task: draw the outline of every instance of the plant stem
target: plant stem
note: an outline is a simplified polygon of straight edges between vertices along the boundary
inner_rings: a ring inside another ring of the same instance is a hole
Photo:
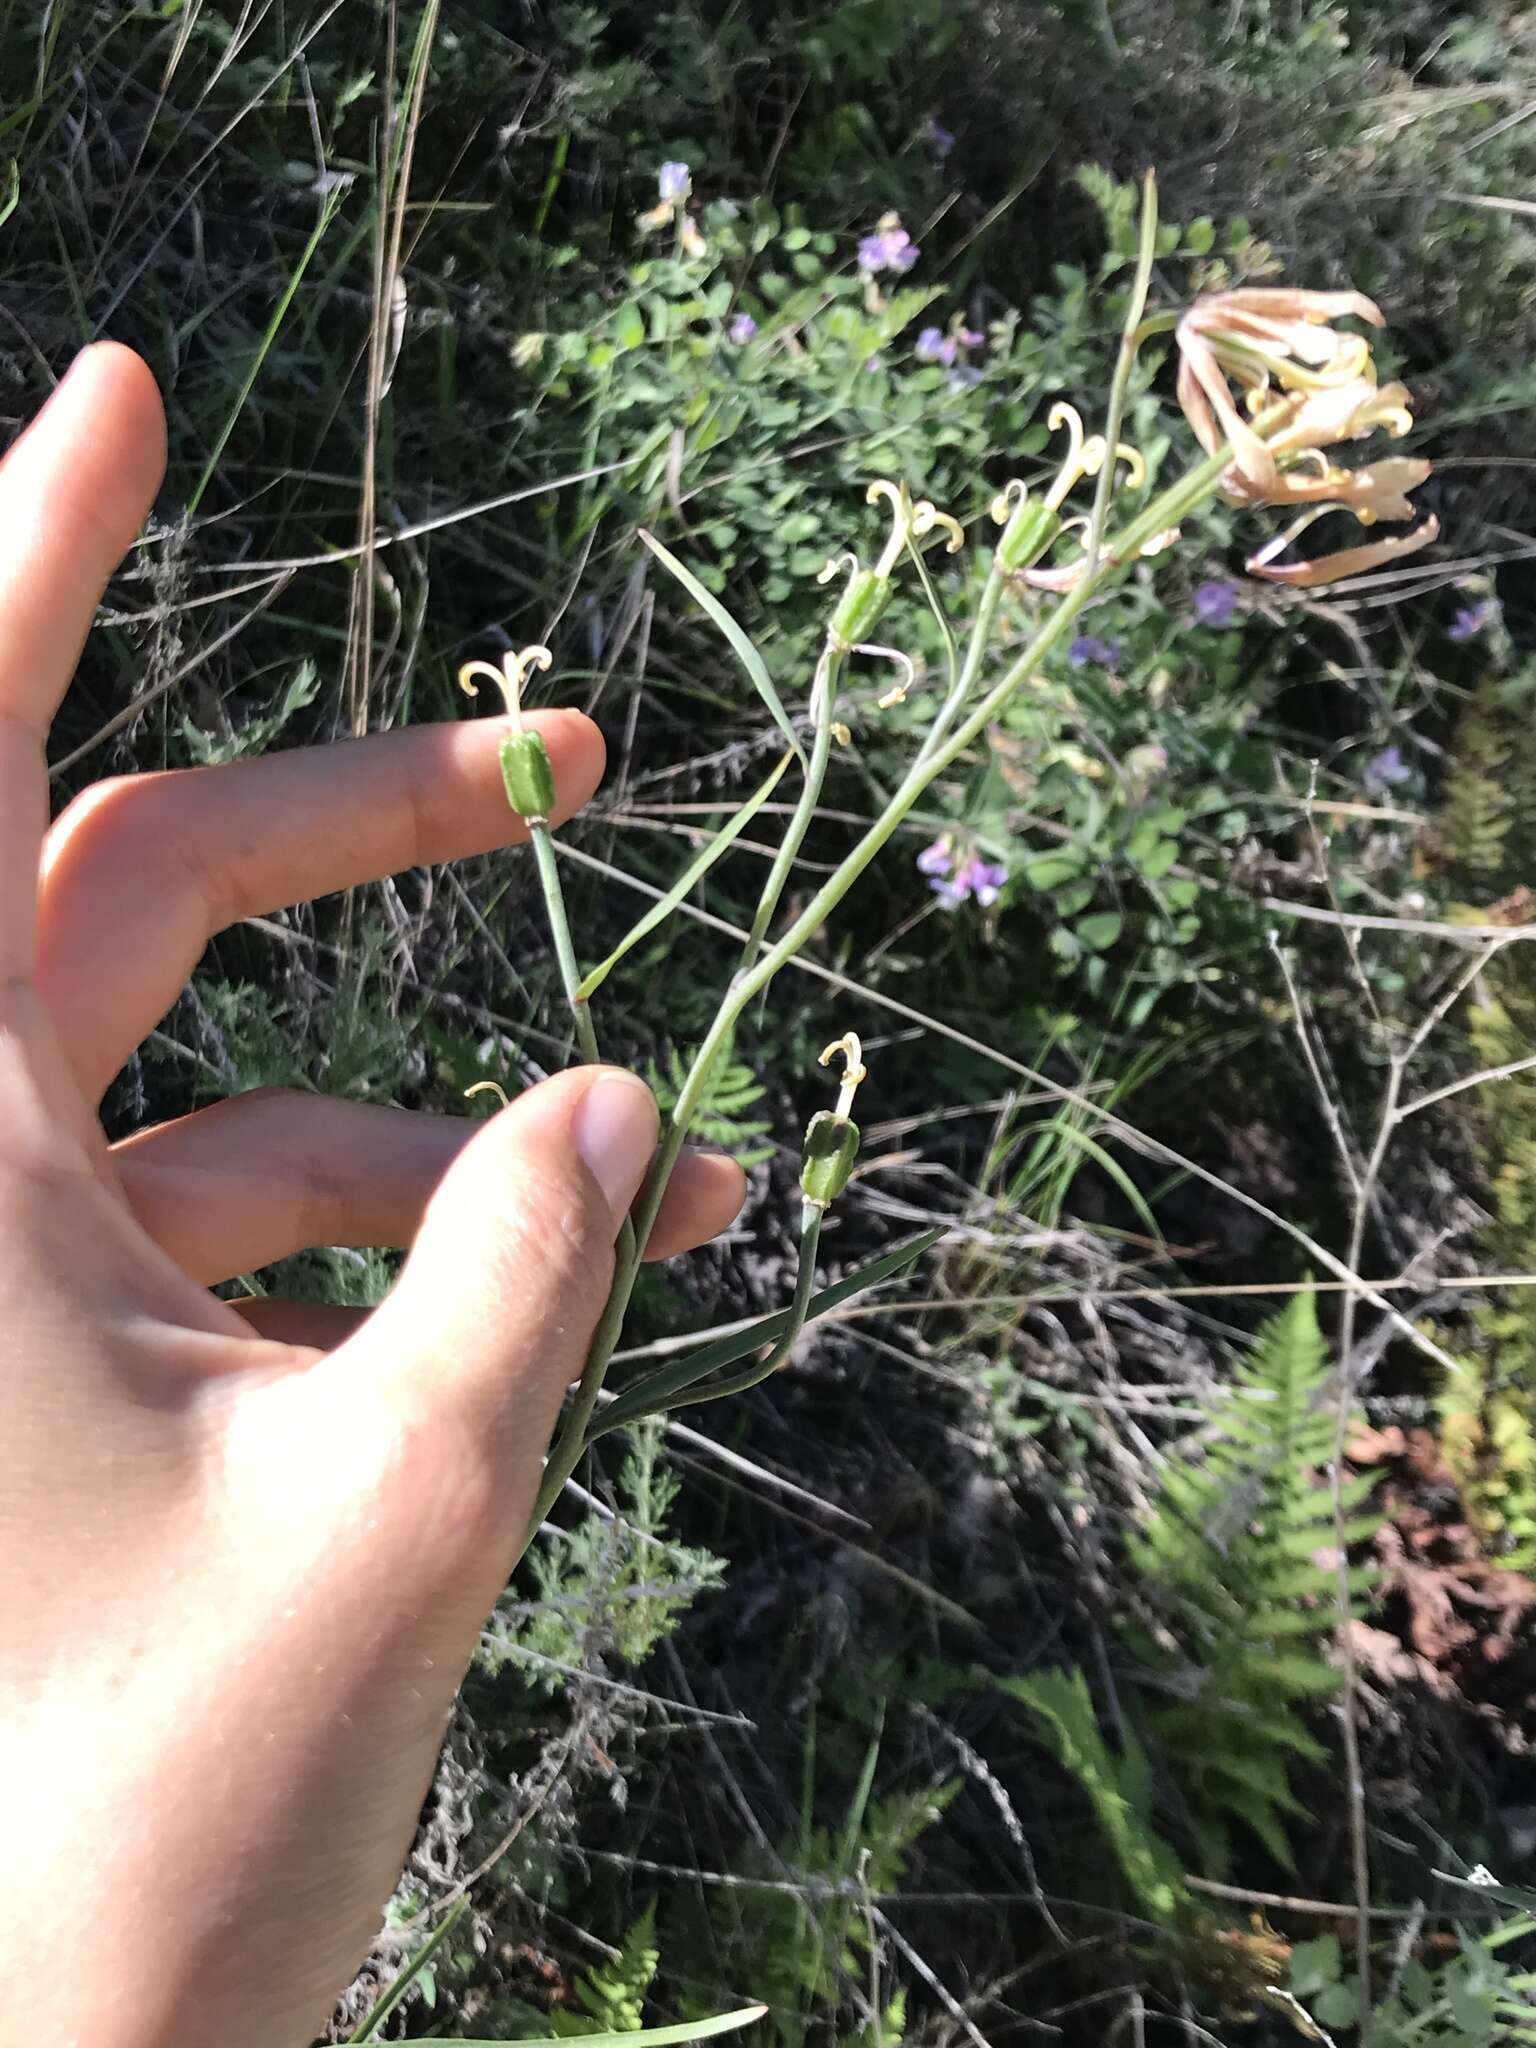
[[[929,785],[974,741],[1058,643],[1087,604],[1127,573],[1144,541],[1176,524],[1215,491],[1231,457],[1225,446],[1163,492],[1107,544],[1105,563],[1065,596],[1015,660],[954,733],[930,754],[921,752],[877,819],[780,939],[750,967],[734,976],[688,1072],[633,1214],[634,1238],[626,1256],[621,1249],[610,1294],[565,1424],[552,1449],[526,1540],[530,1540],[581,1457],[583,1437],[620,1332],[639,1264],[639,1249],[646,1243],[714,1065],[728,1043],[744,1010],[824,921],[895,832]],[[985,651],[984,626],[989,629],[996,606],[979,608],[963,675],[977,673]],[[1287,416],[1282,406],[1256,430]]]
[[[846,653],[828,645],[819,659],[810,697],[810,710],[814,725],[813,743],[801,792],[766,881],[736,970],[738,977],[752,968],[820,799],[829,760],[835,700]]]
[[[994,560],[980,599],[964,662],[916,756],[914,765],[921,765],[938,747],[974,684],[988,646],[1006,579]]]
[[[545,820],[530,821],[530,834],[563,988],[583,1062],[598,1063],[600,1055],[589,1004],[578,995],[581,978],[570,931],[550,828]]]
[[[785,1329],[763,1358],[729,1377],[709,1384],[687,1387],[657,1399],[654,1405],[626,1415],[615,1427],[628,1427],[645,1417],[730,1396],[756,1386],[788,1363],[806,1321],[813,1293],[820,1230],[823,1211],[819,1204],[802,1203],[801,1233],[796,1284]],[[602,1423],[594,1433],[604,1433]]]
[[[1105,429],[1106,451],[1098,479],[1086,545],[1088,576],[1098,569],[1114,484],[1117,445],[1122,425],[1129,380],[1141,338],[1140,334],[1155,253],[1157,221],[1157,196],[1155,174],[1149,169],[1144,176],[1137,264],[1112,380]]]

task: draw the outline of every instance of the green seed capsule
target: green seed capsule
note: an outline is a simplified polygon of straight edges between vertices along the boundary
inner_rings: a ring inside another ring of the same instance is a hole
[[[859,1150],[860,1136],[858,1127],[849,1117],[822,1110],[812,1118],[805,1137],[800,1185],[806,1200],[824,1208],[839,1196],[846,1185]]]
[[[828,638],[833,645],[845,650],[867,639],[884,611],[890,595],[890,579],[877,576],[873,570],[859,568],[852,575],[829,621]]]
[[[550,757],[543,737],[536,732],[524,731],[508,736],[501,744],[500,759],[507,799],[514,812],[522,818],[537,821],[548,820],[555,802],[555,785]]]
[[[997,561],[1003,572],[1012,573],[1035,563],[1055,538],[1061,527],[1060,516],[1042,500],[1023,505],[1010,519],[997,544]]]

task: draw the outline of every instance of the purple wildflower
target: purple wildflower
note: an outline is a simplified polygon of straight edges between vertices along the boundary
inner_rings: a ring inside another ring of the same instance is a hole
[[[915,355],[923,362],[951,365],[955,363],[959,346],[953,336],[947,336],[938,326],[930,326],[921,330],[915,345]]]
[[[743,346],[750,342],[757,332],[757,323],[749,313],[739,312],[732,318],[727,330],[728,339],[734,345]]]
[[[1220,580],[1207,580],[1198,585],[1193,594],[1194,611],[1199,624],[1214,630],[1220,630],[1230,625],[1236,612],[1237,590],[1233,584]]]
[[[1412,771],[1396,745],[1390,745],[1376,755],[1366,764],[1362,777],[1363,785],[1369,792],[1379,794],[1410,779]]]
[[[977,366],[966,364],[951,370],[946,380],[948,387],[953,390],[971,389],[982,381],[982,370]]]
[[[661,165],[658,175],[658,188],[660,200],[665,204],[676,205],[687,197],[691,188],[691,168],[684,162],[670,159]]]
[[[1112,667],[1120,660],[1121,644],[1090,635],[1078,635],[1068,647],[1068,661],[1075,669],[1091,665]]]
[[[1485,601],[1475,605],[1461,607],[1457,612],[1448,636],[1455,642],[1466,642],[1476,637],[1484,630],[1492,615],[1493,608],[1491,603]]]
[[[954,909],[973,896],[982,907],[989,907],[996,902],[1007,879],[1007,870],[1002,864],[988,861],[975,852],[967,853],[950,872],[954,853],[953,840],[948,835],[932,844],[918,859],[918,866],[931,877],[929,887],[945,908]]]
[[[917,261],[920,252],[895,214],[886,214],[874,233],[861,239],[858,245],[859,268],[869,276],[887,270],[899,275],[907,273]]]
[[[984,907],[989,907],[996,902],[1007,879],[1007,869],[1001,864],[973,857],[962,871],[978,903]]]
[[[934,118],[930,116],[924,132],[924,138],[941,163],[951,154],[956,142],[956,136],[949,130]]]
[[[981,331],[972,329],[962,324],[957,330],[957,338],[961,345],[969,349],[975,349],[984,345],[985,337]]]

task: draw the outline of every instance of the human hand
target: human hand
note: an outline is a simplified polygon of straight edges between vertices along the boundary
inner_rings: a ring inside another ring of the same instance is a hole
[[[613,1240],[652,1156],[657,1110],[642,1082],[604,1067],[563,1072],[484,1125],[263,1090],[108,1146],[94,1112],[113,1074],[172,1004],[212,933],[234,921],[413,866],[481,853],[525,836],[505,806],[495,752],[505,724],[491,719],[92,788],[48,830],[45,736],[108,577],[140,526],[162,476],[164,427],[150,374],[126,349],[88,349],[0,470],[0,1357],[9,1423],[0,1499],[0,1868],[13,1988],[0,2042],[112,2048],[281,2048],[310,2040],[372,1937],[406,1851],[458,1681],[517,1552],[562,1391],[579,1370],[610,1281]],[[236,1313],[209,1285],[315,1243],[413,1245],[398,1285],[368,1318],[271,1302]],[[676,1176],[650,1249],[664,1255],[700,1242],[736,1214],[743,1180],[730,1161],[693,1159]],[[540,714],[566,816],[599,782],[602,741],[577,713]]]

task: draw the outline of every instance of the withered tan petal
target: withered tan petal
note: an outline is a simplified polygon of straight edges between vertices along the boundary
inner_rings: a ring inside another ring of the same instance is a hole
[[[1248,573],[1263,580],[1296,588],[1309,588],[1350,577],[1403,558],[1432,543],[1439,535],[1439,520],[1432,514],[1413,532],[1368,543],[1314,559],[1290,564],[1271,564],[1256,556],[1246,564]]]

